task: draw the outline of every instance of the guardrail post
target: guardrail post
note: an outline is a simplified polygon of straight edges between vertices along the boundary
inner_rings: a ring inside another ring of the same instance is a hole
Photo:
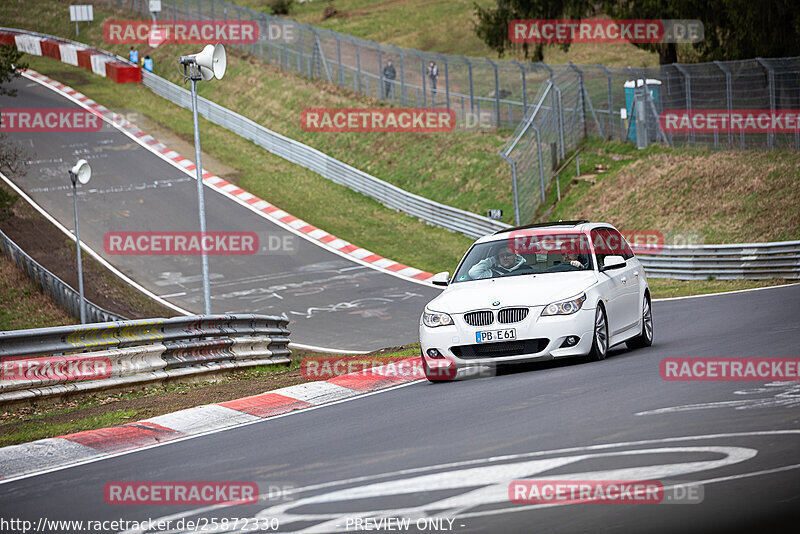
[[[774,71],[770,65],[762,58],[755,58],[758,63],[764,67],[767,72],[767,76],[769,96],[771,116],[774,117],[776,109],[776,104],[774,80]],[[776,133],[773,131],[767,131],[767,141],[769,150],[775,148]]]
[[[691,115],[692,111],[691,96],[691,79],[690,74],[684,67],[677,63],[672,64],[685,78],[685,108],[690,124],[692,124]],[[690,144],[693,148],[695,145],[695,135],[694,128],[690,126]]]
[[[485,58],[487,62],[491,65],[494,70],[495,100],[495,125],[499,127],[500,125],[500,109],[499,86],[498,69],[496,64],[489,58]]]

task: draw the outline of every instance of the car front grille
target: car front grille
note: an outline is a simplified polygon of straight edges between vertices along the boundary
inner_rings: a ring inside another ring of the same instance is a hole
[[[507,308],[499,311],[498,316],[498,321],[505,324],[512,323],[520,322],[526,318],[529,312],[529,308]]]
[[[488,358],[514,356],[526,354],[534,354],[545,350],[550,340],[542,337],[537,339],[519,340],[504,342],[475,344],[451,347],[451,351],[458,357],[463,359]]]
[[[472,326],[486,326],[492,324],[494,321],[494,315],[492,311],[477,311],[475,312],[469,312],[464,315],[464,319],[466,323]]]

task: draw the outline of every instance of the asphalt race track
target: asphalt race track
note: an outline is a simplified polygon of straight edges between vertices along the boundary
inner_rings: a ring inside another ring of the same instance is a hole
[[[256,232],[263,249],[256,255],[209,256],[212,303],[212,313],[241,313],[286,314],[289,318],[292,342],[342,350],[373,350],[416,341],[419,318],[425,304],[440,291],[427,284],[416,283],[360,264],[323,248],[262,217],[212,189],[205,188],[207,230]],[[7,132],[8,136],[34,154],[32,164],[17,185],[65,227],[74,229],[72,192],[67,170],[80,158],[86,159],[92,167],[92,181],[78,189],[81,240],[136,282],[179,307],[199,314],[203,311],[201,256],[181,255],[109,255],[104,251],[103,238],[107,232],[138,231],[198,231],[196,181],[178,168],[140,146],[128,136],[107,125],[99,132]],[[9,85],[19,90],[18,97],[0,96],[1,108],[80,108],[76,104],[35,82],[22,78]]]
[[[281,531],[327,532],[354,531],[355,518],[384,518],[439,519],[427,532],[635,532],[662,533],[713,532],[790,532],[800,517],[800,382],[668,382],[659,377],[659,362],[666,357],[797,357],[800,340],[800,285],[733,294],[654,303],[655,339],[653,347],[632,351],[616,347],[602,363],[573,361],[531,365],[522,370],[505,370],[493,377],[438,384],[421,382],[224,431],[175,442],[0,485],[3,516],[23,519],[128,520],[260,517],[277,519]],[[576,479],[657,480],[667,487],[694,483],[693,503],[528,505],[509,502],[508,486],[515,479],[560,477]],[[104,484],[122,480],[147,481],[195,480],[210,481],[255,481],[266,495],[270,486],[296,488],[295,499],[213,509],[172,505],[111,506],[103,501]],[[784,521],[784,529],[774,530],[775,522]]]

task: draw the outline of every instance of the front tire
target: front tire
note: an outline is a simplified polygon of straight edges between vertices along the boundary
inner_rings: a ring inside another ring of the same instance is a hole
[[[626,341],[626,344],[629,349],[632,349],[648,347],[652,345],[654,330],[651,303],[649,298],[646,294],[643,301],[642,316],[642,330],[639,335]]]
[[[598,303],[595,316],[595,324],[592,347],[588,355],[589,361],[600,361],[605,359],[609,348],[608,343],[609,342],[607,318],[602,305]]]

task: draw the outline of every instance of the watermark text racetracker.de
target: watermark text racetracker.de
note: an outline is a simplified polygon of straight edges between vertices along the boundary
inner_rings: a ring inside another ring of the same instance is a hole
[[[239,531],[243,532],[266,531],[276,531],[280,529],[280,519],[267,517],[200,517],[193,519],[184,518],[176,519],[144,519],[140,520],[116,519],[92,520],[75,520],[51,519],[41,516],[37,521],[0,517],[0,532],[14,534],[65,532],[113,533],[126,532],[194,532]]]
[[[532,44],[536,43],[555,44],[577,43],[581,44],[590,43],[698,43],[704,39],[704,27],[700,20],[669,20],[647,19],[623,20],[597,19],[588,20],[574,19],[532,19],[511,21],[508,27],[508,37],[511,42]]]
[[[298,247],[297,237],[291,234],[285,234],[243,231],[208,231],[204,233],[199,231],[113,231],[105,233],[103,243],[104,251],[110,255],[200,255],[204,254],[209,255],[292,255],[297,253]]]
[[[259,26],[255,21],[225,20],[172,21],[132,20],[112,20],[104,23],[103,28],[105,42],[116,44],[202,44],[210,42],[216,42],[226,44],[253,44],[259,40]]]
[[[662,111],[659,115],[659,126],[666,133],[793,133],[800,131],[800,110],[732,109],[713,109],[701,110],[670,109]]]
[[[707,357],[703,358],[683,357],[669,357],[661,359],[660,366],[660,375],[663,380],[670,381],[800,381],[800,358],[794,357]]]
[[[455,112],[450,109],[396,109],[336,108],[309,108],[301,111],[301,127],[306,131],[333,132],[445,132],[452,131],[456,126],[456,119]]]
[[[6,108],[0,109],[0,132],[99,132],[102,128],[104,123],[103,119],[98,113],[86,110],[73,108],[42,108],[38,109],[20,108]]]
[[[704,497],[704,490],[702,485],[695,483],[673,483],[666,485],[656,480],[578,480],[556,479],[533,479],[529,480],[515,480],[508,485],[508,496],[510,501],[517,504],[582,504],[601,503],[624,504],[700,504]]]

